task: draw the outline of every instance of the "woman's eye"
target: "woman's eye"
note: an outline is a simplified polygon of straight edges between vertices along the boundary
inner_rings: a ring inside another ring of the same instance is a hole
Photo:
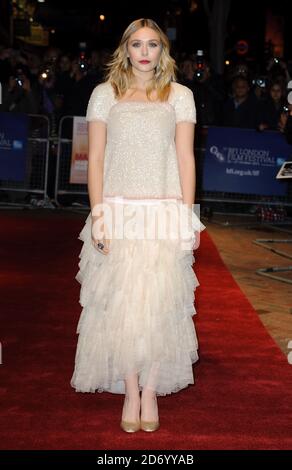
[[[155,43],[150,43],[150,45],[149,43],[150,47],[157,47],[157,44]],[[134,47],[138,47],[141,45],[138,43],[133,43],[132,46]]]

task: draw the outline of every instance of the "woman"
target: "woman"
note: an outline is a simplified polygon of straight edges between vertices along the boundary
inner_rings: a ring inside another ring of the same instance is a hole
[[[80,270],[75,278],[82,284],[80,302],[83,308],[77,331],[79,335],[74,372],[71,383],[78,392],[105,392],[126,394],[120,424],[125,432],[134,432],[138,430],[155,431],[159,426],[157,396],[173,393],[193,383],[192,365],[197,359],[197,340],[192,317],[194,313],[194,289],[199,284],[192,268],[194,260],[192,247],[193,237],[188,248],[182,247],[188,236],[172,237],[179,208],[186,215],[188,224],[197,221],[198,234],[202,226],[192,215],[195,190],[195,169],[193,147],[196,116],[192,91],[174,81],[175,61],[170,57],[168,39],[155,22],[149,19],[140,19],[131,23],[125,31],[109,65],[106,80],[95,88],[88,103],[89,141],[88,183],[91,211],[79,236],[84,243],[81,253]],[[145,228],[150,230],[158,215],[159,222],[167,228],[165,238],[158,239],[155,226],[155,237],[145,237]],[[140,214],[135,220],[137,237],[130,236],[133,210]],[[126,236],[112,235],[115,229],[129,229]]]
[[[260,105],[259,120],[259,130],[263,131],[266,130],[279,130],[279,125],[284,106],[286,102],[285,97],[285,91],[284,84],[280,80],[276,80],[271,82],[268,88],[268,95],[267,99],[263,100]]]

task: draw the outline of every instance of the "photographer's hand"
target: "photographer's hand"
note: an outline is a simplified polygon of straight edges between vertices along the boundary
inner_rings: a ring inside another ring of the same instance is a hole
[[[9,78],[8,87],[8,92],[11,92],[15,90],[16,86],[16,82],[14,77],[10,76]]]
[[[31,87],[29,79],[25,77],[23,80],[23,90],[27,91],[25,92],[29,92],[31,91]]]

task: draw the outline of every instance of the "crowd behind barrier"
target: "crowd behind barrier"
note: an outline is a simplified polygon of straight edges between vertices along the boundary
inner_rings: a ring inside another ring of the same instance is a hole
[[[56,205],[69,206],[73,204],[88,206],[87,185],[71,184],[69,180],[71,161],[73,116],[85,116],[88,101],[93,88],[104,79],[105,66],[112,51],[106,50],[92,50],[80,55],[80,51],[73,54],[50,46],[43,55],[24,48],[10,49],[0,45],[0,81],[2,85],[2,102],[0,106],[0,112],[25,113],[29,115],[29,127],[27,155],[24,182],[0,179],[0,204],[18,202],[29,205],[33,201],[43,200]],[[287,87],[290,80],[290,66],[282,59],[271,57],[260,65],[256,64],[252,67],[242,60],[226,69],[224,76],[218,76],[212,71],[209,61],[198,51],[190,54],[176,52],[175,58],[179,68],[177,80],[192,90],[196,102],[198,123],[195,142],[197,177],[197,188],[196,199],[200,202],[234,203],[255,204],[291,204],[291,187],[289,183],[287,195],[274,197],[218,191],[206,191],[202,186],[205,149],[205,142],[209,126],[217,126],[239,128],[252,128],[263,134],[270,129],[283,134],[291,128],[292,106],[287,100],[288,94]]]

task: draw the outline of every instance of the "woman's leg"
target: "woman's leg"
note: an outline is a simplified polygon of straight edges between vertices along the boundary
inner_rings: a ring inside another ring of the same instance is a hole
[[[138,384],[138,374],[130,374],[125,380],[125,398],[122,415],[122,421],[134,423],[138,422],[140,419],[140,396]]]
[[[159,420],[158,407],[157,398],[155,390],[154,390],[144,387],[142,392],[141,401],[141,421],[150,422],[156,422]]]
[[[149,374],[147,382],[143,388],[141,398],[141,421],[152,422],[157,422],[159,418],[158,411],[158,405],[157,401],[156,388],[157,378],[159,370],[159,362],[155,362],[152,366]]]

